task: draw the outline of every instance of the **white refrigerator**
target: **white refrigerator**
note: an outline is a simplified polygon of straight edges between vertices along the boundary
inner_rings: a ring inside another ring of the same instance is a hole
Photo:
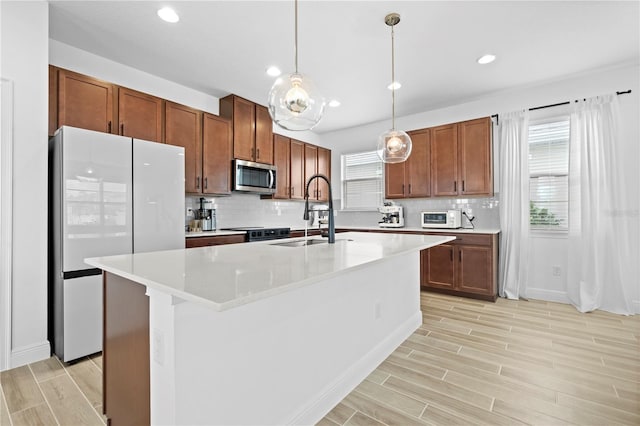
[[[49,307],[54,353],[65,362],[102,350],[102,278],[100,269],[90,268],[83,260],[90,257],[184,248],[185,239],[184,226],[184,148],[98,132],[62,126],[50,141],[50,255],[51,267]]]

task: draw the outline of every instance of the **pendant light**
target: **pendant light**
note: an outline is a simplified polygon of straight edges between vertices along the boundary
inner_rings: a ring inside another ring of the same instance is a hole
[[[411,139],[407,133],[401,130],[395,129],[395,92],[396,86],[395,75],[394,26],[400,22],[400,15],[396,13],[392,13],[385,16],[385,24],[391,27],[391,39],[392,43],[391,56],[391,61],[392,65],[391,69],[392,81],[391,85],[392,97],[392,128],[381,134],[378,138],[377,151],[378,155],[384,163],[398,163],[406,161],[410,154],[412,149],[412,143]]]
[[[325,100],[318,92],[313,82],[309,77],[299,73],[298,68],[298,0],[295,0],[295,42],[294,46],[295,66],[294,73],[278,78],[273,85],[269,93],[268,108],[272,119],[276,124],[285,129],[294,131],[309,130],[316,126],[322,118],[325,106]]]

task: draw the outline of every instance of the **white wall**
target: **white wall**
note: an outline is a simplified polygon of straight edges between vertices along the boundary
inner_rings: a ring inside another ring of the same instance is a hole
[[[12,335],[10,368],[48,357],[50,349],[47,339],[47,164],[48,74],[48,3],[44,1],[29,2],[1,2],[1,77],[13,81],[14,100],[13,117],[14,144],[13,149],[13,243],[12,310],[11,327]]]
[[[640,67],[634,63],[595,72],[585,73],[561,80],[551,81],[538,85],[503,91],[467,103],[397,118],[396,122],[397,128],[407,131],[528,108],[631,89],[633,93],[620,96],[621,128],[620,149],[624,151],[628,162],[625,168],[626,178],[629,182],[640,182],[639,165],[640,117]],[[568,302],[566,294],[567,239],[540,235],[532,239],[529,266],[530,274],[527,295],[532,298],[555,301]],[[340,154],[375,149],[378,134],[388,129],[391,119],[384,121],[322,135],[324,144],[332,150],[332,182],[336,199],[341,197],[340,168]],[[635,191],[629,194],[630,214],[637,218],[640,204],[640,185],[635,185]],[[341,212],[336,220],[338,224],[357,221],[358,217],[349,217],[350,213]],[[640,285],[636,282],[634,287],[635,291],[631,298],[640,313]],[[640,233],[637,226],[632,231],[634,235],[636,258],[640,258],[638,247]],[[419,206],[437,205],[442,202],[423,199]],[[555,265],[561,267],[561,276],[553,276],[552,269]],[[499,161],[494,146],[494,164]],[[397,100],[401,103],[401,92]],[[499,193],[495,199],[499,203]],[[494,165],[494,177],[497,169]],[[497,181],[494,186],[497,192]]]

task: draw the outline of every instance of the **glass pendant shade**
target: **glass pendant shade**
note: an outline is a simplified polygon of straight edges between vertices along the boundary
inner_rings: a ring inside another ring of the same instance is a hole
[[[317,125],[322,117],[326,103],[324,98],[320,95],[313,81],[308,77],[298,73],[294,73],[277,79],[269,92],[268,105],[269,112],[273,121],[278,125],[283,128],[296,131],[312,129]]]
[[[412,142],[410,136],[405,132],[401,130],[391,129],[379,135],[377,146],[377,151],[378,155],[384,163],[398,163],[406,161],[410,154],[412,149]]]

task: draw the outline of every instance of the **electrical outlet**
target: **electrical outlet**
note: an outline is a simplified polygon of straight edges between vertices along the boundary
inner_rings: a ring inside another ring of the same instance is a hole
[[[552,275],[556,277],[560,277],[562,272],[562,268],[559,266],[552,266]]]
[[[186,210],[186,216],[188,217],[192,217],[193,215],[193,209],[191,207],[187,207]]]

